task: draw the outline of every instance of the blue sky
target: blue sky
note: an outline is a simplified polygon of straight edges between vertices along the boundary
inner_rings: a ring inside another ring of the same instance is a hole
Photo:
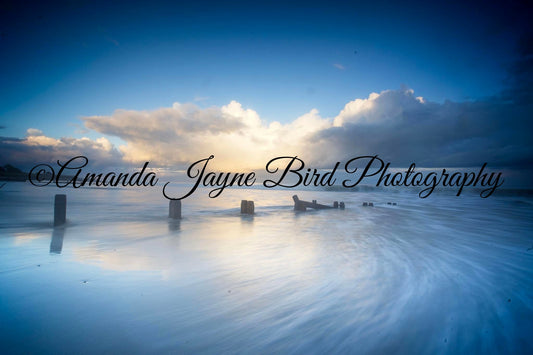
[[[246,2],[225,5],[221,3],[177,3],[141,5],[118,3],[111,6],[73,1],[53,6],[38,4],[27,6],[16,4],[4,11],[7,22],[2,21],[2,85],[0,113],[8,135],[22,136],[29,125],[56,135],[72,134],[67,123],[75,123],[79,116],[111,113],[115,109],[151,109],[177,102],[187,102],[202,99],[201,105],[220,105],[236,100],[257,111],[267,120],[287,121],[315,107],[326,116],[334,115],[350,100],[387,89],[397,89],[403,84],[412,88],[419,94],[432,101],[473,99],[494,94],[501,90],[506,68],[513,60],[517,29],[501,19],[501,9],[470,8],[459,5],[434,6],[428,3],[391,5],[375,3],[304,3],[288,5],[284,2],[252,5]]]
[[[24,139],[29,128],[41,130],[47,137],[97,138],[105,135],[115,146],[129,143],[124,134],[112,134],[101,127],[87,128],[86,116],[111,116],[118,109],[138,111],[172,107],[173,103],[194,103],[200,110],[227,105],[233,100],[257,113],[265,124],[276,121],[287,125],[316,108],[322,119],[334,120],[348,103],[357,99],[367,99],[371,93],[410,88],[427,102],[444,105],[447,100],[457,103],[488,101],[509,88],[510,69],[521,58],[517,46],[530,29],[528,20],[531,8],[519,2],[510,2],[504,6],[484,3],[386,2],[145,2],[118,2],[64,1],[51,4],[12,1],[1,6],[0,126],[0,136]]]

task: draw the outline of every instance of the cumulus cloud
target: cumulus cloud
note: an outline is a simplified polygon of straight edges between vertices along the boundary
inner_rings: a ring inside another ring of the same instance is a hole
[[[105,134],[119,137],[127,143],[119,148],[125,161],[132,163],[149,161],[156,165],[177,166],[204,158],[214,154],[216,158],[212,165],[222,168],[252,168],[260,166],[277,154],[294,155],[301,153],[306,141],[318,131],[331,126],[330,121],[320,117],[317,110],[313,110],[288,124],[276,122],[269,123],[263,122],[256,111],[244,108],[237,101],[231,101],[228,105],[203,109],[193,104],[184,104],[176,103],[171,107],[148,111],[134,111],[118,110],[109,116],[91,116],[83,119],[87,128]]]
[[[27,128],[27,136],[40,136],[44,133],[41,130],[33,128],[29,128],[28,130]]]
[[[0,137],[0,164],[11,164],[20,167],[27,168],[40,163],[50,163],[54,164],[58,160],[64,162],[73,157],[80,155],[85,155],[91,157],[91,161],[94,165],[109,166],[122,164],[122,156],[107,138],[103,137],[93,140],[85,137],[80,139],[65,137],[58,139],[46,136],[43,132],[37,129],[31,128],[27,130],[27,136],[23,138]]]
[[[426,102],[423,98],[415,96],[413,90],[404,88],[399,90],[390,90],[377,94],[373,93],[366,99],[357,99],[347,104],[333,122],[333,126],[316,133],[314,139],[320,143],[321,150],[327,150],[340,159],[352,156],[377,154],[396,165],[406,165],[413,161],[428,167],[443,166],[475,166],[487,161],[495,165],[507,166],[524,165],[532,160],[532,147],[527,132],[531,132],[532,124],[527,111],[514,103],[495,98],[481,101],[456,103],[448,101],[442,104],[430,102]]]
[[[338,160],[348,159],[355,156],[376,154],[398,166],[414,162],[428,167],[443,166],[477,166],[486,161],[496,165],[507,166],[525,165],[532,161],[531,145],[528,138],[531,127],[528,112],[513,103],[497,98],[482,101],[457,103],[448,101],[442,104],[427,101],[407,88],[370,94],[367,98],[356,99],[346,104],[335,118],[323,118],[316,108],[287,124],[263,122],[258,113],[234,101],[225,106],[203,109],[191,104],[175,104],[171,107],[150,111],[130,111],[118,110],[109,116],[84,117],[86,127],[101,133],[119,137],[127,143],[119,148],[125,160],[134,163],[149,161],[159,165],[172,165],[188,163],[214,154],[216,167],[260,167],[273,157],[284,155],[297,155],[309,162],[321,166],[329,166]]]
[[[191,103],[176,103],[171,106],[150,111],[116,110],[112,115],[83,117],[84,125],[90,131],[120,138],[125,144],[115,148],[106,137],[95,139],[53,138],[34,128],[28,129],[26,138],[0,138],[0,156],[22,161],[47,162],[83,154],[102,165],[114,165],[125,163],[138,165],[148,161],[154,166],[181,168],[213,154],[215,158],[210,164],[215,168],[226,170],[262,168],[271,159],[277,156],[299,156],[313,167],[330,167],[336,162],[363,155],[377,155],[396,166],[406,166],[413,162],[426,167],[461,167],[479,166],[487,161],[491,166],[514,167],[528,167],[533,163],[533,151],[530,139],[533,124],[531,118],[532,104],[521,96],[514,100],[511,92],[479,101],[434,103],[416,95],[412,89],[402,88],[398,90],[387,90],[348,102],[335,117],[322,117],[317,109],[313,109],[288,123],[265,122],[257,112],[234,101],[220,107],[201,108]]]

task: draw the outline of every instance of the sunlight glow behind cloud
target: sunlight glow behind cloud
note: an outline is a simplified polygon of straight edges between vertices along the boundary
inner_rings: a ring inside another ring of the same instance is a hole
[[[99,165],[141,164],[149,160],[152,166],[183,168],[198,160],[215,155],[210,167],[222,170],[251,169],[262,167],[271,159],[278,156],[298,156],[316,167],[329,167],[337,161],[361,155],[377,155],[397,166],[415,162],[421,166],[475,166],[487,161],[494,165],[511,166],[525,166],[531,159],[528,135],[515,133],[528,130],[527,111],[498,97],[483,101],[454,103],[449,101],[442,104],[427,101],[414,94],[414,90],[405,87],[398,90],[387,90],[348,102],[337,116],[330,118],[321,116],[317,109],[313,109],[288,123],[267,122],[255,111],[234,100],[225,106],[202,108],[192,103],[175,103],[171,106],[149,111],[117,110],[108,116],[91,116],[82,118],[86,129],[106,135],[97,139],[64,137],[59,139],[46,136],[39,129],[29,128],[25,139],[3,138],[0,144],[0,150],[19,160],[29,162],[54,161],[84,154]],[[120,138],[126,144],[115,147],[106,136]]]

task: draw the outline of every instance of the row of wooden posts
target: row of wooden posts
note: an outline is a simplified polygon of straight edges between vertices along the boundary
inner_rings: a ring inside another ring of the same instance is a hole
[[[309,208],[316,209],[345,209],[345,204],[342,202],[335,201],[332,206],[322,205],[324,204],[318,204],[315,199],[311,202],[300,200],[296,194],[293,197],[295,211],[305,211]],[[65,224],[66,220],[67,200],[67,196],[64,194],[56,194],[54,202],[54,226],[59,226]],[[169,205],[169,218],[174,219],[182,219],[181,206],[181,200],[170,200]],[[241,214],[253,215],[255,210],[254,201],[242,200],[241,203]]]

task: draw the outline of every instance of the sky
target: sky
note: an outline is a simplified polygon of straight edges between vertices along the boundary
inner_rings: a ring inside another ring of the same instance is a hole
[[[106,166],[147,162],[157,166],[180,168],[214,153],[219,168],[251,168],[263,165],[273,156],[298,154],[319,167],[331,166],[337,161],[359,155],[378,155],[398,166],[407,166],[411,161],[423,166],[479,166],[483,164],[517,169],[531,166],[533,161],[531,112],[532,44],[531,5],[526,2],[489,3],[485,2],[298,2],[278,1],[234,2],[176,1],[124,2],[72,1],[54,2],[2,1],[0,14],[0,164],[28,166],[84,154],[95,164]]]

